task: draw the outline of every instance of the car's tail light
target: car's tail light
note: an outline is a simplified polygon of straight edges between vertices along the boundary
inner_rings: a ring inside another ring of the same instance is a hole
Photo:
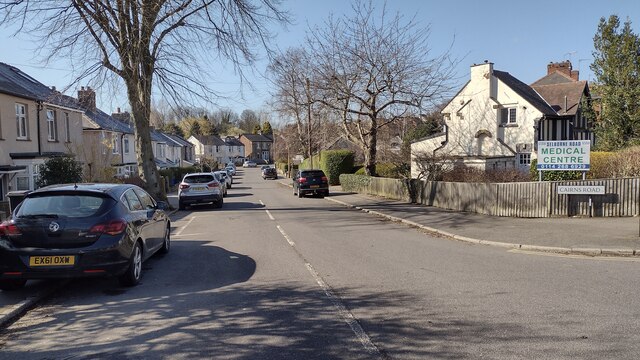
[[[4,222],[0,224],[0,235],[5,235],[10,236],[21,235],[21,232],[19,228],[14,224],[12,220],[10,220]]]
[[[217,182],[212,182],[206,185],[210,188],[217,188],[221,185]]]
[[[298,179],[300,183],[305,183],[307,179],[305,177],[301,177]]]
[[[126,230],[127,224],[126,220],[121,219],[117,219],[104,223],[97,224],[91,227],[88,233],[97,234],[101,234],[116,235],[120,234]]]
[[[187,189],[191,186],[190,185],[182,183],[179,186],[179,188],[182,190]]]

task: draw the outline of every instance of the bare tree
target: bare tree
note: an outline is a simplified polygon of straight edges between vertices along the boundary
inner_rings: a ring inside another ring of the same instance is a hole
[[[139,171],[146,183],[147,190],[157,197],[163,196],[152,150],[149,129],[152,90],[156,89],[177,103],[195,99],[210,100],[210,94],[215,94],[207,85],[202,74],[220,64],[210,64],[208,59],[226,59],[243,79],[242,66],[253,63],[256,57],[254,44],[267,45],[270,35],[266,29],[269,22],[287,23],[287,14],[279,10],[279,0],[204,0],[200,1],[136,0],[105,1],[93,0],[37,0],[10,1],[0,1],[0,24],[15,23],[20,25],[17,33],[26,32],[40,36],[47,59],[66,57],[80,70],[76,82],[90,77],[97,81],[114,78],[124,82],[134,122]]]
[[[248,133],[252,133],[256,125],[260,127],[260,121],[258,116],[254,110],[246,109],[241,113],[238,127],[244,131]]]
[[[406,116],[416,116],[450,96],[453,89],[454,71],[457,60],[451,59],[449,49],[440,55],[433,55],[429,42],[430,28],[420,28],[414,20],[406,21],[398,14],[390,18],[386,16],[384,6],[378,14],[372,2],[356,1],[353,6],[354,17],[330,18],[323,28],[312,29],[307,39],[307,46],[314,61],[312,83],[319,95],[317,101],[340,114],[343,129],[347,137],[361,147],[365,155],[365,167],[367,175],[376,175],[376,154],[379,129]]]
[[[315,130],[318,126],[319,116],[312,116],[318,111],[314,106],[317,102],[310,84],[310,78],[313,65],[307,52],[301,48],[291,48],[276,57],[269,66],[272,82],[275,87],[274,98],[274,107],[283,117],[293,119],[296,125],[298,140],[299,150],[304,152],[311,160],[315,149],[314,138],[318,138]]]

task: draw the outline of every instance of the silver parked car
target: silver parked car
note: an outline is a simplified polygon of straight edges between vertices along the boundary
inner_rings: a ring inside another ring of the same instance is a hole
[[[225,184],[212,172],[194,173],[186,174],[180,184],[178,189],[179,209],[183,210],[188,206],[200,204],[211,204],[217,208],[221,208],[223,205],[224,192],[226,188]]]

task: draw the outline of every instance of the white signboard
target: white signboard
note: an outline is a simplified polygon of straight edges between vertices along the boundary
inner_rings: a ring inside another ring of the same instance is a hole
[[[538,141],[537,164],[537,170],[567,170],[588,171],[590,168],[590,140],[568,140],[564,141]]]
[[[568,194],[589,195],[605,195],[605,186],[557,186],[557,194]]]

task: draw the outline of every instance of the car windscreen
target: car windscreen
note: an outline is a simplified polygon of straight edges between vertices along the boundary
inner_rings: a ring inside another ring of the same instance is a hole
[[[15,217],[61,216],[75,218],[90,217],[99,216],[105,213],[115,201],[111,198],[97,195],[85,194],[45,194],[41,195],[36,195],[25,198],[18,209]]]
[[[208,183],[214,181],[215,179],[213,175],[204,174],[202,175],[194,175],[185,177],[183,181],[187,183],[200,184]]]
[[[316,171],[304,171],[301,173],[301,177],[321,177],[325,176],[324,172],[320,170]]]

